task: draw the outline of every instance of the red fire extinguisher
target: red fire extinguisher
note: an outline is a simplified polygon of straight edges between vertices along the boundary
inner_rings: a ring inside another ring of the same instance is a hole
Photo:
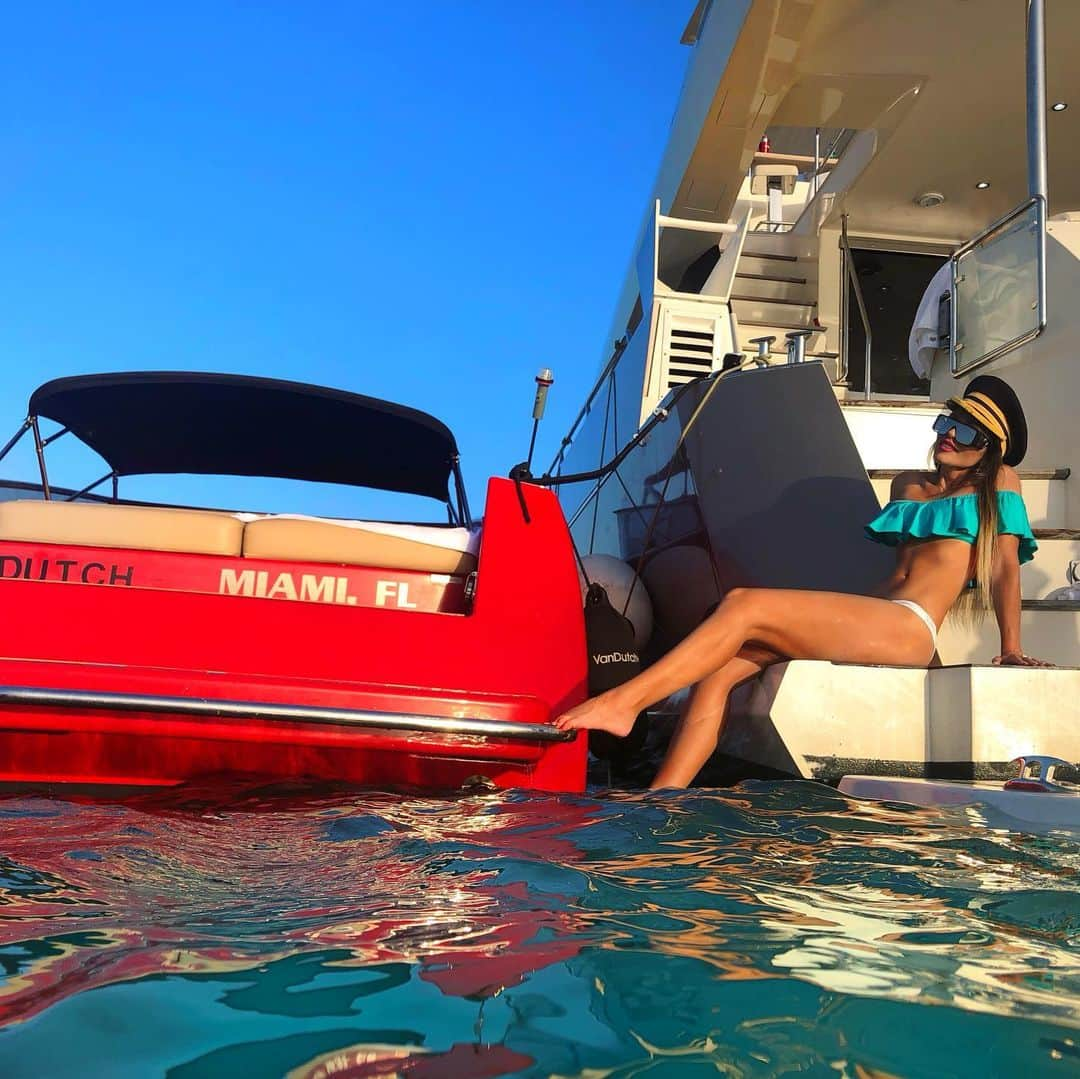
[[[771,148],[769,138],[766,132],[762,137],[758,145],[757,151],[760,153],[771,153]]]

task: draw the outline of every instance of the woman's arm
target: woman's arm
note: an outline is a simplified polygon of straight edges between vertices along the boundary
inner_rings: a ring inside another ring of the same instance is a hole
[[[1018,553],[1019,539],[1016,535],[1000,534],[996,546],[991,591],[992,599],[1001,639],[1000,654],[992,661],[996,665],[1015,665],[1035,667],[1053,667],[1053,663],[1039,660],[1023,653],[1020,640],[1021,592]]]
[[[991,582],[991,595],[1001,639],[1001,653],[992,661],[996,665],[1016,665],[1046,667],[1054,665],[1026,655],[1022,650],[1020,637],[1021,595],[1019,556],[1019,536],[1004,533],[997,536]],[[1019,475],[1011,467],[1002,465],[998,478],[998,489],[1022,493]]]
[[[1016,535],[1002,534],[997,537],[991,586],[991,594],[1001,642],[1000,653],[993,662],[997,664],[1024,664],[1029,658],[1022,653],[1020,633],[1021,595],[1018,552],[1019,548],[1019,539]],[[1034,665],[1038,661],[1029,661]]]

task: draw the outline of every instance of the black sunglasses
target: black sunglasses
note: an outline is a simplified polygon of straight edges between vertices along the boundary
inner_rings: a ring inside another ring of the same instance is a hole
[[[933,423],[933,431],[939,435],[946,435],[952,430],[954,439],[957,445],[967,448],[981,449],[989,445],[989,439],[983,432],[976,427],[951,415],[940,413]]]

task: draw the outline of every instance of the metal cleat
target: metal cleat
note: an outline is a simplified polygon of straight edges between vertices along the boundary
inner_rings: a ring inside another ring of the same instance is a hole
[[[806,329],[786,333],[785,337],[787,344],[787,364],[796,364],[804,362],[805,356],[806,339],[819,331],[815,329]]]
[[[776,338],[775,334],[774,336],[764,336],[750,339],[749,343],[757,346],[758,351],[755,358],[757,363],[762,366],[766,366],[770,363],[769,356],[771,347]]]
[[[1069,788],[1053,782],[1053,775],[1058,766],[1068,766],[1069,762],[1056,757],[1040,755],[1030,755],[1015,758],[1011,763],[1019,765],[1019,773],[1017,778],[1004,782],[1004,790],[1052,793],[1066,792]]]

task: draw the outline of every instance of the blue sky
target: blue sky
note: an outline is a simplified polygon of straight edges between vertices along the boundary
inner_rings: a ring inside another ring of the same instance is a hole
[[[545,467],[595,378],[613,307],[666,138],[688,54],[678,39],[693,4],[634,0],[522,3],[262,3],[20,5],[6,12],[0,132],[0,329],[5,391],[0,401],[0,443],[22,420],[30,390],[48,378],[95,371],[175,368],[253,373],[337,386],[430,410],[456,432],[475,510],[488,474],[504,474],[527,450],[534,373],[547,365],[557,374],[536,458]],[[124,484],[128,495],[272,509],[394,515],[393,500],[329,491],[316,498],[273,492],[246,481],[222,485],[171,478]],[[32,453],[26,446],[0,464],[1,476],[35,479]],[[59,457],[53,480],[88,483],[94,472]]]

